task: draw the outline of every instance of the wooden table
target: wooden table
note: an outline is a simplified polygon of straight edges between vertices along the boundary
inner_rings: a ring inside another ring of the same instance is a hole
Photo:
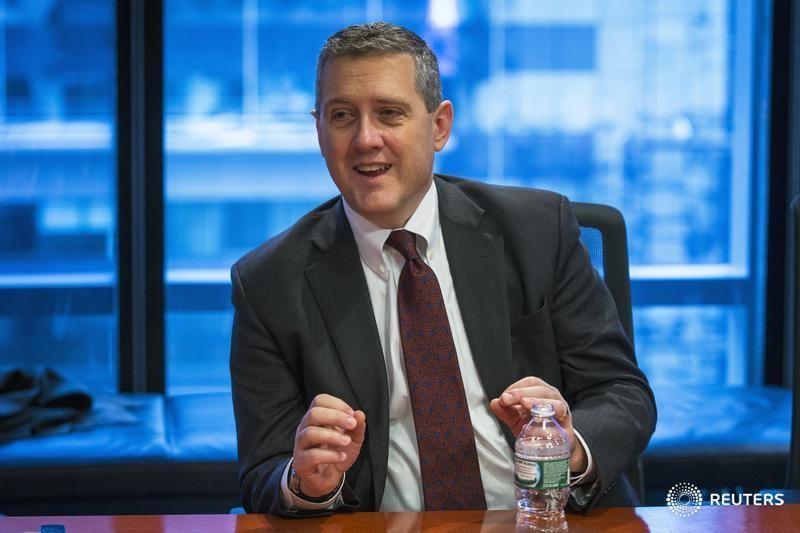
[[[0,533],[38,533],[42,524],[63,524],[67,533],[158,533],[232,533],[270,531],[311,532],[363,532],[388,531],[402,533],[419,531],[434,532],[494,532],[515,531],[515,516],[513,511],[462,511],[458,512],[395,513],[341,513],[325,518],[299,519],[284,519],[267,515],[175,515],[153,516],[81,516],[59,517],[0,517]],[[609,531],[614,532],[658,532],[679,533],[696,531],[704,533],[765,532],[782,532],[800,531],[800,504],[773,507],[739,506],[703,507],[691,517],[681,518],[665,507],[620,508],[596,510],[589,517],[572,515],[567,516],[571,532]]]

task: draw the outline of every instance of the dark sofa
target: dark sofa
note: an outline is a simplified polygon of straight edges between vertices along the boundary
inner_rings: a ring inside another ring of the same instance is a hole
[[[0,445],[0,513],[12,515],[225,513],[240,504],[237,482],[235,429],[229,392],[166,397],[158,395],[122,395],[117,398],[133,416],[133,423],[101,426],[93,430],[20,440]],[[667,489],[676,483],[685,482],[712,489],[741,486],[750,491],[783,486],[790,440],[790,392],[781,388],[681,387],[655,390],[659,414],[657,429],[644,458],[648,504],[663,505]]]
[[[237,480],[235,429],[229,392],[165,397],[153,394],[120,395],[114,399],[134,415],[132,423],[104,425],[91,430],[18,440],[0,446],[0,513],[12,515],[226,513],[232,507],[240,505]]]

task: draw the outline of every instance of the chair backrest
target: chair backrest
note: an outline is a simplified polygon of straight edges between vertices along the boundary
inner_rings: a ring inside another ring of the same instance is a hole
[[[572,207],[581,230],[581,240],[588,251],[593,265],[608,288],[615,302],[621,323],[626,334],[633,344],[633,327],[626,227],[623,215],[616,209],[608,205],[588,203],[574,202]]]
[[[621,213],[613,207],[601,204],[574,202],[572,206],[581,231],[581,240],[589,253],[592,264],[608,288],[615,303],[622,327],[633,344],[633,326],[628,253],[625,221]],[[626,470],[626,476],[643,504],[645,499],[642,459],[638,457]]]
[[[787,317],[791,322],[786,325],[791,332],[791,349],[793,370],[792,389],[792,413],[791,442],[787,485],[788,489],[796,490],[800,489],[800,195],[792,203],[792,217],[791,232],[793,233],[791,251],[791,262],[792,276],[786,279],[792,295],[790,299],[791,303]]]

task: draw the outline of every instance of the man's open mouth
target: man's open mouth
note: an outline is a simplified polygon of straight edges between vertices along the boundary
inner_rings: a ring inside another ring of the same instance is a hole
[[[354,167],[356,171],[365,176],[370,177],[374,177],[379,175],[387,171],[392,167],[388,164],[366,164],[364,165],[358,165]]]

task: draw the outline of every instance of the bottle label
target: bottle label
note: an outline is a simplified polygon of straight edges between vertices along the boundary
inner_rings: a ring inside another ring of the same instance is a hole
[[[517,487],[525,489],[544,490],[566,488],[569,484],[569,457],[552,459],[536,460],[515,455],[515,483]]]

